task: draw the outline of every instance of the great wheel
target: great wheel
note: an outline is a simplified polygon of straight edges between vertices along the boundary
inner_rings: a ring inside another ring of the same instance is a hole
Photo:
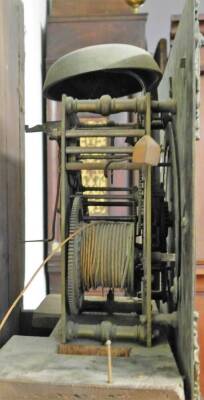
[[[69,241],[67,252],[67,286],[66,290],[67,294],[67,300],[68,312],[73,315],[77,315],[80,311],[82,305],[83,299],[83,292],[81,283],[80,268],[80,249],[81,237],[80,233],[75,237]],[[82,225],[83,213],[82,201],[80,196],[75,196],[73,203],[71,213],[69,221],[69,234],[72,234]]]

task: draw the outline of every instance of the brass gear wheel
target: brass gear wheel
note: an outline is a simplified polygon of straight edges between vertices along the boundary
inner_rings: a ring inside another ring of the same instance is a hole
[[[68,312],[73,315],[77,315],[82,307],[83,297],[83,292],[81,283],[80,264],[80,250],[81,236],[80,234],[71,240],[70,240],[67,251],[67,298]],[[83,211],[82,200],[80,196],[76,196],[73,202],[69,224],[69,235],[73,234],[82,224],[83,215]]]

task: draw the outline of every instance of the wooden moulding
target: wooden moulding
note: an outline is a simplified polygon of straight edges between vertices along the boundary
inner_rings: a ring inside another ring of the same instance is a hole
[[[97,1],[93,0],[85,0],[78,2],[75,0],[53,0],[51,10],[51,16],[56,17],[87,17],[87,14],[89,17],[94,16],[108,16],[112,15],[115,16],[128,15],[132,16],[132,12],[130,7],[126,4],[124,0],[111,0],[104,2]]]
[[[66,344],[61,343],[58,347],[58,354],[69,355],[77,355],[98,356],[107,356],[107,348],[104,346],[84,345],[78,345],[66,343]],[[129,357],[129,356],[131,349],[130,347],[116,347],[112,346],[111,351],[112,357]]]

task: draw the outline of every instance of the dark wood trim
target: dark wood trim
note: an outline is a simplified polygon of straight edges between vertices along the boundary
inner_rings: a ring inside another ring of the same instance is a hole
[[[154,57],[160,68],[162,72],[163,74],[168,60],[167,53],[167,40],[165,39],[160,39],[157,46]]]
[[[9,0],[5,1],[0,1],[0,33],[1,37],[0,46],[0,57],[1,61],[0,76],[0,94],[1,98],[0,117],[0,244],[0,321],[6,312],[11,304],[17,296],[22,288],[24,283],[24,39],[23,16],[23,6],[19,0]],[[19,316],[21,304],[14,309],[0,336],[0,344],[6,341],[10,336],[19,332]]]
[[[204,64],[201,64],[201,76],[204,75]]]

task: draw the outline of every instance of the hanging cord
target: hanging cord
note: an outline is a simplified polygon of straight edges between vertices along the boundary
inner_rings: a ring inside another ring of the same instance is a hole
[[[51,259],[57,252],[63,248],[65,244],[75,237],[84,230],[96,223],[94,222],[91,223],[83,226],[78,229],[72,234],[70,235],[53,250],[46,258],[36,270],[25,286],[21,291],[7,311],[0,324],[0,331],[2,330],[12,312],[23,296],[37,275],[41,270]]]

